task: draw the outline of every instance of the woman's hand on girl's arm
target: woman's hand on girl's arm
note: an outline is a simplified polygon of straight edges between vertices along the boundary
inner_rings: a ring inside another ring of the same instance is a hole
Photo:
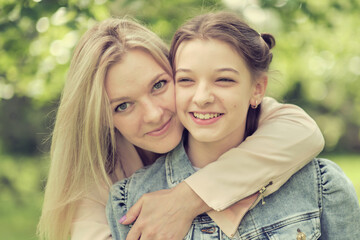
[[[194,218],[200,214],[210,210],[211,208],[194,192],[192,190],[186,183],[182,182],[172,189],[162,190],[143,195],[136,204],[132,206],[126,215],[126,219],[121,224],[130,224],[135,222],[128,235],[126,240],[151,239],[177,239],[179,240],[184,238],[188,231]]]

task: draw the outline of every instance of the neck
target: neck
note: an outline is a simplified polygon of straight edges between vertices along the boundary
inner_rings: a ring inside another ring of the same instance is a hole
[[[232,139],[228,139],[228,138],[213,142],[204,142],[198,141],[189,134],[187,140],[185,147],[188,156],[193,166],[200,168],[204,167],[208,164],[215,161],[223,154],[233,148],[239,145],[243,140],[243,135]]]
[[[146,166],[150,165],[155,162],[158,157],[160,157],[160,154],[159,154],[152,152],[136,147],[136,149],[142,161],[144,166]]]

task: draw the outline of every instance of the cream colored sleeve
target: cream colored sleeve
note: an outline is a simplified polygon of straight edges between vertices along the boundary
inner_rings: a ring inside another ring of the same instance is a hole
[[[72,224],[71,231],[71,240],[81,240],[85,239],[98,240],[111,240],[111,233],[106,216],[106,210],[105,210],[109,194],[109,191],[105,184],[101,187],[95,186],[91,188],[91,191],[86,194],[86,196],[81,199],[76,211]],[[115,182],[130,175],[143,166],[140,158],[132,144],[131,144],[121,136],[117,136],[118,149],[120,149],[120,162],[115,167],[115,173],[111,177],[111,181]]]
[[[109,193],[108,189],[105,185],[102,187],[98,187],[94,186],[88,194],[80,200],[79,204],[76,209],[75,216],[72,223],[71,234],[71,240],[81,240],[85,239],[98,240],[111,240],[111,232],[107,222],[106,213],[105,209]]]
[[[321,132],[314,120],[310,117],[300,108],[294,105],[288,104],[281,104],[271,98],[267,97],[262,101],[262,109],[258,128],[254,134],[246,139],[243,143],[236,148],[234,148],[224,154],[216,161],[208,165],[185,180],[185,181],[210,207],[217,211],[223,210],[242,199],[258,191],[270,182],[274,183],[269,188],[266,195],[277,190],[283,184],[296,172],[308,163],[313,158],[321,152],[324,146],[324,140]]]
[[[71,240],[81,240],[85,239],[100,240],[111,240],[111,234],[110,229],[108,225],[105,213],[105,207],[106,201],[105,203],[92,199],[86,198],[88,199],[82,199],[80,204],[77,210],[77,215],[75,219],[72,224],[71,235]]]

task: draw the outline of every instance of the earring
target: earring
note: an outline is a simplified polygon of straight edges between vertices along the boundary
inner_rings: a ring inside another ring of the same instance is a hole
[[[251,105],[252,110],[253,109],[256,109],[258,107],[258,103],[256,99],[255,101],[255,105]]]

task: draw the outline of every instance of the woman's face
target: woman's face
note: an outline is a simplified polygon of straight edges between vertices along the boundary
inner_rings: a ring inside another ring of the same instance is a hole
[[[209,40],[194,39],[181,43],[175,56],[175,65],[176,73],[175,77],[176,87],[176,102],[178,117],[186,129],[191,133],[191,137],[197,141],[202,142],[214,142],[225,141],[229,143],[241,143],[244,134],[247,112],[250,104],[258,91],[258,83],[253,84],[250,73],[242,57],[232,48],[225,42],[213,39]]]
[[[106,77],[105,88],[110,101],[113,114],[114,125],[125,138],[133,144],[145,150],[157,153],[164,153],[169,151],[175,147],[181,139],[183,128],[176,115],[174,89],[173,79],[152,57],[152,56],[144,51],[137,49],[129,51],[120,62],[110,67]]]

